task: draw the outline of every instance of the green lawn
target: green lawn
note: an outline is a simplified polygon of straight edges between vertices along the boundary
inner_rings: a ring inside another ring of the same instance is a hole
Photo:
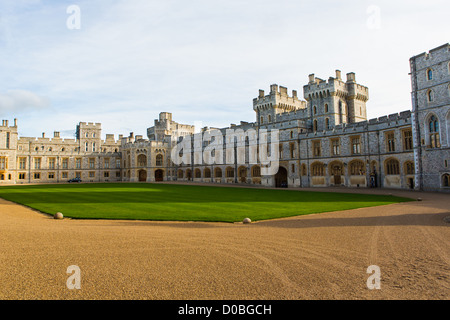
[[[215,221],[230,222],[241,221],[248,216],[253,221],[308,214],[384,205],[412,200],[391,196],[335,193],[249,188],[216,187],[191,185],[119,183],[41,185],[19,186],[6,186],[0,187],[0,197],[52,215],[61,211],[65,217],[81,219],[115,219],[138,220],[203,221]]]

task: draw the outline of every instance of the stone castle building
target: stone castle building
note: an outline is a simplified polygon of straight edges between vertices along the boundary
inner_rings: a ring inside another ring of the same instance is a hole
[[[188,164],[176,165],[171,158],[171,150],[181,139],[194,136],[194,126],[173,122],[171,113],[163,112],[147,132],[147,138],[132,133],[126,137],[107,134],[105,140],[101,139],[101,124],[80,122],[76,127],[76,139],[61,139],[58,131],[50,138],[43,135],[38,138],[18,137],[16,119],[12,125],[5,119],[0,127],[0,184],[55,183],[78,177],[85,182],[147,181],[191,181],[213,183],[231,183],[268,186],[307,187],[339,186],[356,187],[377,187],[425,190],[450,191],[450,45],[447,44],[410,58],[412,89],[412,110],[368,120],[366,106],[369,96],[368,88],[357,83],[355,73],[347,73],[344,80],[339,70],[325,81],[312,74],[303,89],[304,100],[300,99],[294,89],[289,96],[287,88],[273,84],[267,94],[260,89],[258,97],[253,100],[253,108],[256,114],[256,122],[245,122],[225,128],[201,128],[202,134],[217,130],[224,136],[223,164],[207,164],[192,161]],[[279,169],[275,175],[262,175],[260,164],[249,161],[250,146],[247,141],[226,141],[226,131],[230,129],[254,130],[257,134],[263,130],[279,129]],[[247,151],[244,159],[227,165],[225,147],[232,145],[235,149],[238,144]],[[194,160],[196,150],[204,150],[209,143],[193,146],[191,153],[187,156]]]

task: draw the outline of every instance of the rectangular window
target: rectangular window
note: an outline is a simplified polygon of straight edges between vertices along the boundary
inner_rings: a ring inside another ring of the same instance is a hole
[[[81,180],[81,172],[76,172],[75,175],[76,178],[80,178]]]
[[[24,170],[26,169],[26,158],[19,158],[19,169]]]
[[[104,161],[104,168],[107,168],[107,170],[110,166],[110,159],[109,158],[105,158]]]
[[[41,158],[34,158],[34,169],[41,169]]]
[[[90,178],[94,178],[95,176],[95,172],[91,171],[90,173],[89,171],[89,176]]]
[[[67,158],[63,158],[62,161],[62,168],[64,169],[68,169],[68,165],[69,159]]]
[[[353,137],[352,139],[351,137],[352,154],[360,154],[361,152],[361,146],[360,137]]]
[[[40,173],[34,173],[34,179],[38,180],[39,178],[40,180]]]
[[[10,132],[7,132],[6,135],[6,149],[9,149],[10,147]]]
[[[116,178],[120,178],[121,176],[121,175],[120,171],[117,171],[116,174]]]
[[[3,158],[0,158],[0,170],[6,170],[7,168],[7,159],[5,157],[1,157]]]
[[[403,138],[404,146],[404,150],[412,150],[413,148],[412,130],[407,130],[403,131]]]
[[[291,143],[290,146],[290,157],[291,159],[295,157],[295,152],[294,154],[295,148],[295,147],[294,143]]]
[[[19,180],[25,180],[26,176],[26,174],[24,173],[19,173]]]
[[[335,156],[340,155],[340,140],[338,139],[332,139],[331,141],[332,151],[332,155]]]
[[[387,152],[394,152],[395,150],[395,137],[394,132],[388,132],[390,133],[386,133],[386,140]]]
[[[321,155],[321,148],[320,141],[313,141],[313,155],[316,157],[320,157]]]
[[[48,172],[48,179],[54,179],[55,177],[55,173],[54,172],[50,172],[49,174]]]
[[[121,168],[121,159],[120,158],[116,158],[116,168]]]
[[[61,176],[63,179],[67,179],[68,177],[68,173],[66,172],[62,172]]]
[[[56,159],[54,158],[49,158],[49,167],[47,168],[51,169],[55,169],[55,165]]]
[[[109,178],[109,172],[104,172],[104,176],[105,178]]]
[[[81,169],[81,158],[77,158],[76,161],[76,169]]]
[[[89,168],[94,169],[95,167],[95,158],[90,158],[89,161]]]

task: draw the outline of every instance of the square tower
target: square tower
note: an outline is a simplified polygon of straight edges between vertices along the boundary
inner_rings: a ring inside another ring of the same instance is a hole
[[[319,78],[312,74],[309,75],[309,83],[303,87],[304,91],[304,97],[307,101],[308,112],[312,125],[313,131],[321,130],[320,131],[332,129],[334,126],[346,123],[354,123],[367,120],[366,103],[369,98],[368,88],[359,84],[356,82],[355,73],[348,73],[346,81],[341,80],[341,70],[336,70],[335,78],[331,77],[326,81]]]
[[[435,190],[450,189],[449,182],[450,170],[449,166],[450,158],[450,43],[438,47],[410,58],[412,93],[412,120],[413,132],[416,182],[415,189]]]

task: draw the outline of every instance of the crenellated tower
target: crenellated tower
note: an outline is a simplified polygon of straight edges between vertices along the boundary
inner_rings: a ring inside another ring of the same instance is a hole
[[[345,123],[353,123],[367,120],[366,103],[369,98],[368,88],[359,84],[356,82],[355,73],[347,73],[347,78],[345,82],[341,79],[341,70],[336,70],[336,77],[331,77],[326,81],[317,77],[313,74],[309,74],[309,83],[303,87],[304,91],[304,97],[307,101],[308,114],[314,131],[331,129],[334,126]]]
[[[276,83],[270,86],[270,94],[266,96],[264,90],[259,90],[259,96],[253,100],[253,109],[256,113],[256,121],[259,126],[274,122],[278,114],[297,111],[297,110],[306,108],[306,102],[298,98],[296,90],[292,90],[292,96],[288,96],[287,88],[282,86],[279,87]]]

